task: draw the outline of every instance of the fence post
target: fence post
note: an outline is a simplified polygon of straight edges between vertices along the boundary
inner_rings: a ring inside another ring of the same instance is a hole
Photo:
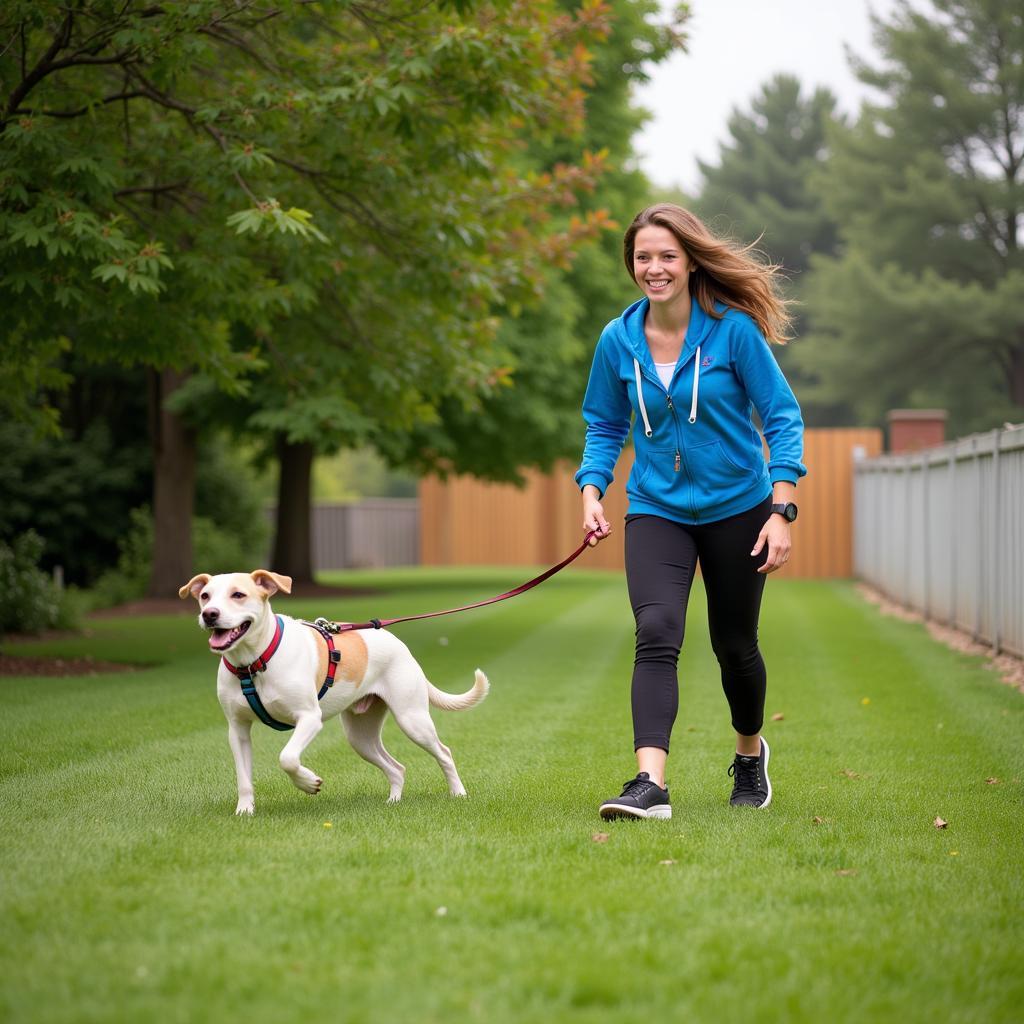
[[[978,547],[976,562],[976,593],[973,638],[977,642],[982,636],[982,617],[981,612],[984,587],[984,567],[985,535],[984,530],[986,523],[984,515],[984,496],[981,484],[982,478],[982,464],[977,435],[972,440],[972,450],[977,480],[976,492],[977,498]]]
[[[950,555],[950,596],[947,623],[953,629],[957,629],[957,597],[958,567],[956,536],[956,524],[958,519],[954,505],[957,499],[956,482],[956,446],[952,445],[950,450],[949,459],[949,487],[948,491],[950,512],[949,519],[949,535],[947,549]]]
[[[989,574],[991,582],[991,598],[990,613],[992,617],[992,644],[995,655],[999,655],[1001,648],[1001,616],[1000,585],[1001,573],[997,572],[995,563],[999,561],[999,524],[1001,496],[999,462],[1001,430],[995,429],[993,433],[993,453],[992,462],[993,484],[992,517],[993,523],[991,548],[993,565]]]
[[[921,492],[922,498],[922,529],[923,615],[926,620],[931,619],[930,580],[930,562],[929,555],[930,521],[928,493],[929,463],[928,454],[926,450],[921,456],[922,464]]]

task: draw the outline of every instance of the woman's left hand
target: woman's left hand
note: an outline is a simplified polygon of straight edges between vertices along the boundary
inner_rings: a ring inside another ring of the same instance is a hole
[[[791,550],[791,540],[790,525],[781,515],[771,514],[759,534],[751,555],[755,556],[759,554],[767,543],[767,559],[763,565],[758,568],[756,572],[768,574],[780,568],[788,561]]]

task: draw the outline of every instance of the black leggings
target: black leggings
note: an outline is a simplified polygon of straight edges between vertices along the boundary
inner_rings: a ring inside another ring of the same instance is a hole
[[[755,735],[762,727],[766,688],[766,670],[757,644],[758,616],[766,576],[755,571],[767,558],[766,548],[753,557],[749,554],[770,513],[770,498],[748,511],[713,523],[689,526],[649,514],[627,517],[625,543],[627,586],[636,621],[636,654],[632,685],[632,704],[635,749],[646,745],[669,750],[669,738],[678,708],[677,661],[683,640],[687,605],[696,565],[699,561],[706,590],[711,643],[719,663],[723,688],[730,706],[733,729],[743,735]]]

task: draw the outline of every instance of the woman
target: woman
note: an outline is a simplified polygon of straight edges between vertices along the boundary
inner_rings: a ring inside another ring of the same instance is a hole
[[[701,567],[707,597],[710,632],[736,737],[731,804],[767,808],[773,795],[768,773],[769,747],[761,735],[767,678],[756,637],[764,579],[789,559],[796,481],[807,472],[801,461],[803,426],[798,405],[765,340],[784,343],[790,321],[774,280],[777,268],[754,260],[749,251],[713,235],[695,215],[673,204],[658,204],[639,213],[624,236],[625,267],[644,295],[604,329],[597,346],[583,408],[587,429],[582,464],[575,478],[582,491],[584,528],[601,540],[611,532],[601,502],[634,415],[635,464],[629,479],[625,540],[628,591],[636,621],[636,653],[632,684],[633,739],[639,772],[618,797],[601,804],[601,817],[671,818],[671,806],[665,776],[671,730],[678,707],[677,661],[683,639],[686,608],[697,562]],[[771,454],[767,462],[751,414],[756,408]]]

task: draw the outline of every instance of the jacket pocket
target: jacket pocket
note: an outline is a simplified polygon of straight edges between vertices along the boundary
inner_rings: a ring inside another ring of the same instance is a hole
[[[699,505],[713,505],[740,495],[757,483],[759,476],[758,468],[740,466],[728,453],[720,441],[714,440],[686,449],[686,456],[692,475],[695,494]]]
[[[675,482],[674,478],[678,475],[674,471],[676,448],[646,448],[642,455],[638,452],[638,458],[633,470],[629,487],[634,493],[643,494],[649,497],[659,497],[663,500],[667,497]]]

